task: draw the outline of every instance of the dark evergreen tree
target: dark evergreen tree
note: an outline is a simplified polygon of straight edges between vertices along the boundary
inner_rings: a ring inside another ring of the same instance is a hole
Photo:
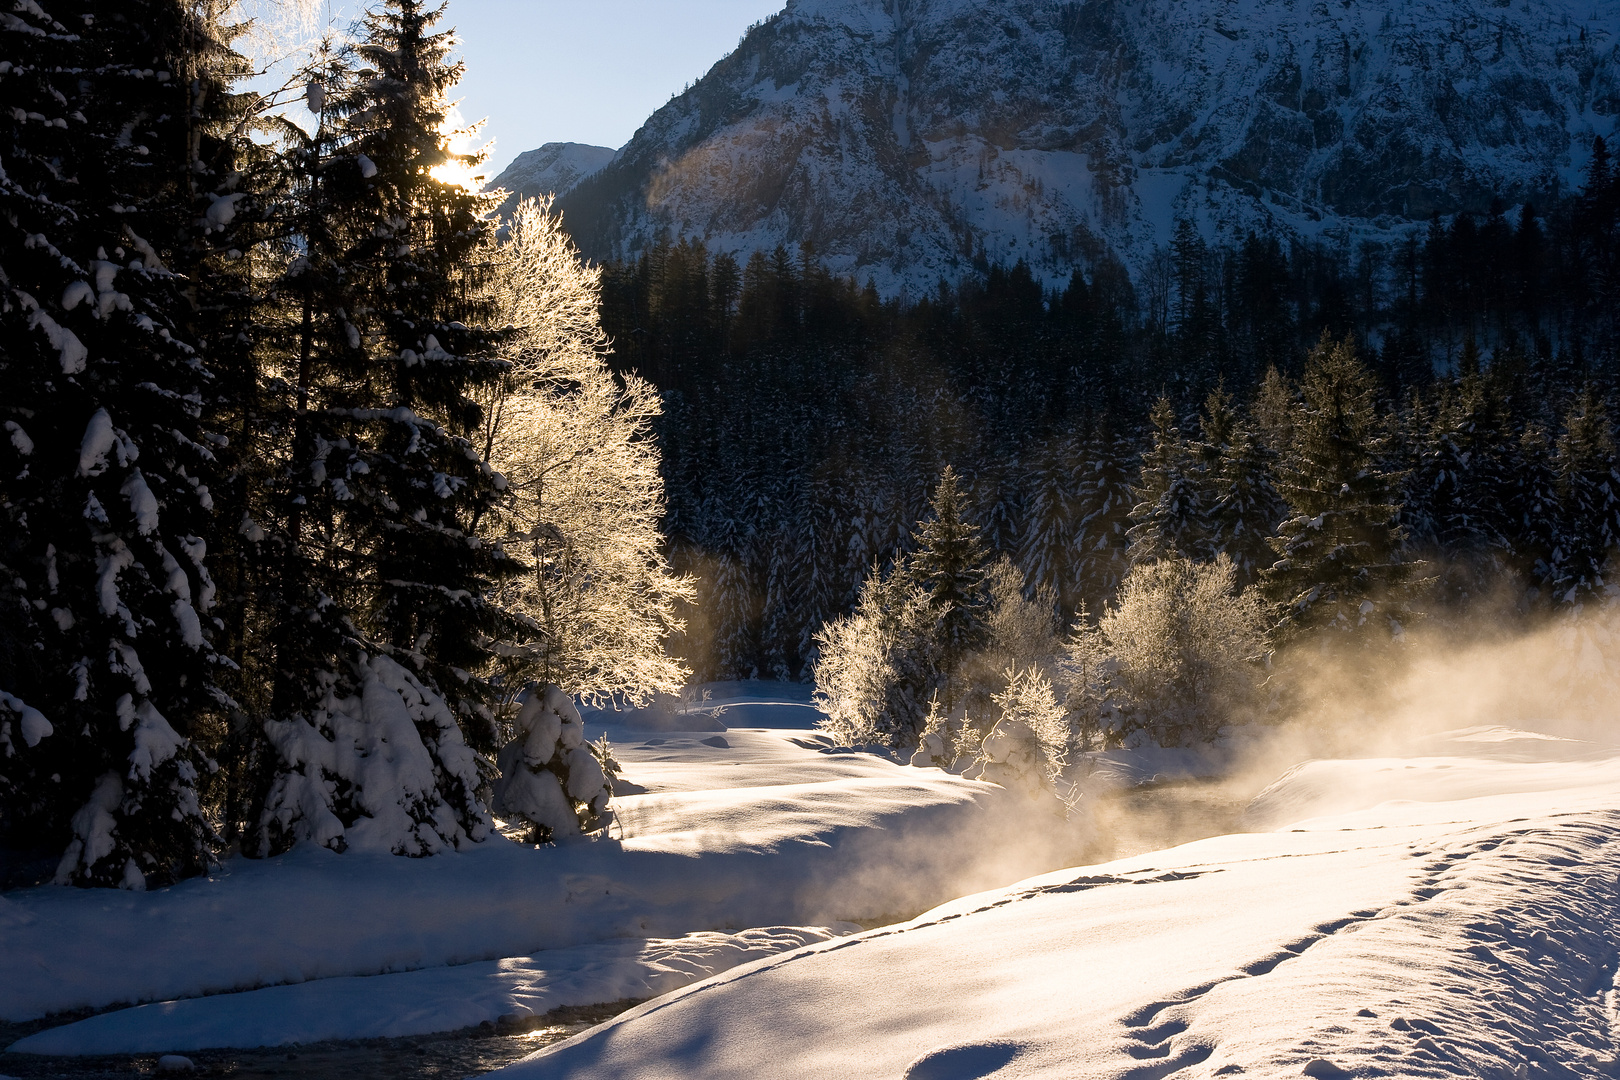
[[[1510,448],[1508,475],[1512,478],[1504,505],[1504,532],[1510,551],[1511,566],[1524,586],[1532,608],[1544,609],[1550,600],[1559,548],[1560,523],[1558,481],[1553,449],[1543,429],[1532,423]]]
[[[1035,467],[1029,480],[1030,500],[1024,535],[1018,548],[1017,561],[1024,572],[1027,586],[1036,591],[1049,588],[1057,598],[1061,616],[1066,618],[1078,609],[1081,601],[1075,572],[1081,456],[1079,441],[1073,435],[1065,434],[1050,441],[1035,458]]]
[[[1131,484],[1136,462],[1131,438],[1116,430],[1100,426],[1087,440],[1083,453],[1083,474],[1077,514],[1075,571],[1083,604],[1092,612],[1100,612],[1114,598],[1127,571],[1127,533],[1132,505]]]
[[[210,121],[209,94],[223,101],[231,73],[208,60],[229,53],[211,7],[140,0],[113,9],[99,4],[28,5],[0,27],[11,62],[3,79],[31,106],[8,117],[2,253],[5,286],[0,371],[8,443],[0,494],[5,519],[0,598],[10,613],[0,639],[0,719],[6,823],[65,847],[58,881],[139,889],[202,871],[211,863],[214,831],[199,802],[198,779],[213,767],[199,742],[207,723],[226,704],[211,612],[215,591],[204,557],[218,536],[211,487],[218,485],[217,439],[203,422],[204,405],[215,395],[213,373],[194,333],[205,282],[187,280],[174,268],[198,265],[197,238],[229,224],[238,196],[209,189],[222,179],[200,155]]]
[[[1403,585],[1410,571],[1398,558],[1401,536],[1395,492],[1397,480],[1382,459],[1384,438],[1375,408],[1377,385],[1348,340],[1336,343],[1325,336],[1308,360],[1301,386],[1303,400],[1295,412],[1292,441],[1281,462],[1279,489],[1293,516],[1284,521],[1272,543],[1279,560],[1262,575],[1268,591],[1282,611],[1277,633],[1285,641],[1309,630],[1324,629],[1386,638],[1401,631],[1407,608]]]
[[[1152,445],[1142,456],[1140,478],[1131,495],[1137,500],[1130,513],[1128,561],[1135,565],[1175,555],[1201,560],[1205,555],[1211,528],[1204,463],[1196,459],[1177,425],[1173,409],[1168,399],[1160,396],[1149,416],[1152,427]]]
[[[984,633],[984,613],[987,597],[984,580],[990,557],[980,538],[978,527],[970,523],[959,478],[949,465],[941,475],[930,503],[930,514],[917,525],[918,550],[911,563],[910,573],[927,594],[936,619],[935,633],[942,667],[947,673],[953,670],[961,657],[981,643]]]
[[[1414,464],[1405,484],[1407,513],[1403,514],[1411,542],[1426,558],[1443,563],[1437,597],[1456,606],[1478,597],[1506,566],[1509,549],[1506,517],[1512,481],[1506,456],[1511,447],[1505,404],[1480,374],[1476,370],[1446,387],[1432,415],[1420,408],[1413,409],[1413,421],[1421,426],[1412,446]]]
[[[479,540],[475,530],[499,497],[499,483],[470,439],[481,417],[471,393],[501,375],[478,286],[482,247],[491,236],[490,200],[435,174],[476,166],[478,158],[451,156],[444,128],[448,95],[462,68],[448,61],[449,35],[431,31],[441,12],[414,0],[395,0],[366,15],[352,70],[335,61],[311,72],[310,104],[321,114],[321,129],[300,150],[299,256],[288,265],[284,290],[300,300],[277,422],[286,439],[284,486],[266,510],[279,551],[275,694],[264,728],[267,747],[249,849],[268,854],[304,838],[340,849],[356,844],[419,855],[483,838],[490,824],[476,792],[485,777],[477,755],[496,748],[495,644],[520,642],[526,629],[490,603],[490,585],[518,569],[499,546]],[[400,746],[413,767],[383,774],[367,763],[378,741]]]
[[[1286,508],[1276,489],[1275,456],[1260,440],[1251,423],[1237,413],[1228,395],[1218,388],[1207,398],[1202,420],[1202,441],[1198,451],[1204,460],[1210,513],[1205,562],[1224,552],[1233,562],[1238,590],[1246,588],[1276,559],[1268,541],[1286,515]]]
[[[1571,407],[1556,447],[1559,505],[1559,530],[1550,568],[1549,581],[1554,600],[1561,605],[1578,609],[1591,604],[1603,595],[1610,559],[1620,539],[1620,477],[1617,473],[1612,427],[1605,407],[1589,389]]]

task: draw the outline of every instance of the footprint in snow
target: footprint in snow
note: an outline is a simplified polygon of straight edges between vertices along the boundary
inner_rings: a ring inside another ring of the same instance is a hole
[[[912,1062],[903,1075],[903,1080],[978,1080],[995,1072],[1010,1063],[1024,1049],[1018,1043],[1003,1041],[992,1041],[945,1048],[929,1052]]]

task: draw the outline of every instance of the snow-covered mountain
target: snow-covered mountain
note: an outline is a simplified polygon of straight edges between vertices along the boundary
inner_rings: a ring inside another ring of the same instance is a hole
[[[581,181],[597,172],[613,160],[615,151],[609,148],[570,142],[553,142],[521,154],[488,185],[489,190],[503,189],[512,193],[511,204],[518,198],[550,194],[561,195],[571,190]]]
[[[833,269],[875,279],[884,292],[958,276],[975,263],[1027,260],[1052,281],[1112,250],[1140,275],[1181,216],[1193,219],[1208,238],[1267,227],[1358,242],[1430,215],[1546,197],[1578,182],[1594,134],[1611,135],[1619,105],[1620,1],[1604,0],[790,0],[785,10],[756,28],[700,81],[655,113],[616,158],[561,199],[571,231],[593,257],[630,256],[660,235],[691,235],[739,253],[808,242]]]

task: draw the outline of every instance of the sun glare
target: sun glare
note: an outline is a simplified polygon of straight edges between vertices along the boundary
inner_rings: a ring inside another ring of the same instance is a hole
[[[440,127],[440,133],[446,140],[446,148],[453,155],[460,157],[482,153],[479,164],[468,164],[464,161],[452,159],[432,169],[429,173],[435,180],[476,192],[481,189],[487,176],[486,162],[494,146],[493,140],[481,145],[477,141],[481,125],[468,125],[457,108],[451,107]]]

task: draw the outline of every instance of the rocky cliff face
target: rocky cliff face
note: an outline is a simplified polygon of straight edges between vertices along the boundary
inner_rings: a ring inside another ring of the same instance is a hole
[[[1547,197],[1577,182],[1594,134],[1611,135],[1620,105],[1620,0],[793,0],[690,89],[654,114],[616,158],[561,199],[570,227],[588,254],[630,257],[660,236],[690,235],[736,253],[809,243],[836,270],[875,280],[884,292],[924,288],[990,262],[1026,260],[1050,281],[1066,278],[1072,267],[1117,256],[1140,278],[1181,217],[1193,220],[1210,239],[1262,228],[1347,242],[1383,237],[1429,215]]]

